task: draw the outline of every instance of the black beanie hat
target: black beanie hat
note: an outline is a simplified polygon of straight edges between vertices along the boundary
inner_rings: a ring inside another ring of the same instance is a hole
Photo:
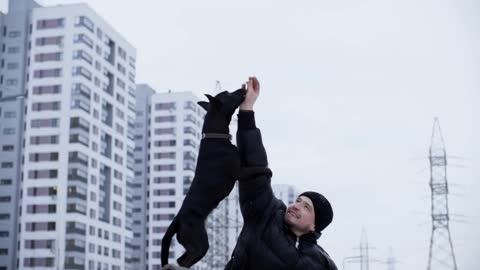
[[[301,194],[297,197],[303,196],[308,197],[312,201],[314,209],[315,215],[315,231],[320,232],[328,226],[331,222],[333,218],[333,211],[331,206],[328,200],[322,195],[316,192],[309,191]]]

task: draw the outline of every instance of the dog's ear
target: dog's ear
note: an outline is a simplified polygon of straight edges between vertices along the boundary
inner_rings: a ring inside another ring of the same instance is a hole
[[[209,102],[204,101],[200,101],[196,103],[201,106],[205,111],[208,111],[209,106]]]
[[[213,102],[211,101],[215,98],[214,97],[208,94],[205,94],[205,95],[210,102]]]
[[[221,106],[221,104],[217,98],[210,96],[212,95],[206,94],[205,95],[208,99],[210,103],[211,104],[209,105],[217,110],[219,110]]]

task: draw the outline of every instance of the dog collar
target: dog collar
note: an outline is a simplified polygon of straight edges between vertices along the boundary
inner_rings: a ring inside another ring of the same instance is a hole
[[[209,138],[211,138],[226,139],[231,140],[232,138],[233,137],[229,134],[217,133],[202,133],[202,139]]]

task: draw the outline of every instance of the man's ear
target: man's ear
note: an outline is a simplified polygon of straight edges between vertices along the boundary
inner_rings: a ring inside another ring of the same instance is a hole
[[[313,222],[311,225],[310,223],[309,230],[313,232],[315,231],[315,225]]]

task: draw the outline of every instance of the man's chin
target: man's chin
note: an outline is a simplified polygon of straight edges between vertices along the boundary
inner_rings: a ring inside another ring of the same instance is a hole
[[[287,212],[284,217],[284,222],[289,226],[293,225],[294,224],[293,219],[292,215],[291,217]]]

